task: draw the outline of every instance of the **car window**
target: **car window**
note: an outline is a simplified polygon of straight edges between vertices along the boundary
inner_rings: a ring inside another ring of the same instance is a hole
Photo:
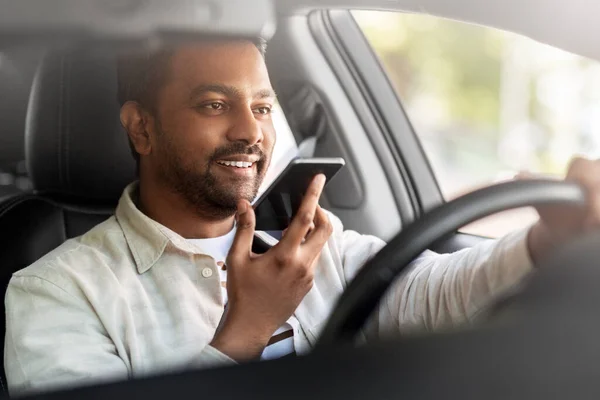
[[[570,158],[577,154],[595,158],[600,154],[600,63],[543,44],[519,35],[490,28],[423,15],[373,11],[354,11],[353,15],[374,50],[395,88],[428,157],[445,198],[450,199],[495,182],[511,178],[521,170],[559,176],[565,173]],[[510,231],[530,224],[537,218],[534,209],[520,209],[496,215],[463,228],[463,232],[498,237]]]
[[[276,133],[276,143],[272,155],[271,163],[260,189],[258,193],[262,193],[277,176],[287,165],[290,161],[298,155],[298,147],[293,134],[289,126],[282,109],[279,104],[275,104],[272,113],[272,118]]]

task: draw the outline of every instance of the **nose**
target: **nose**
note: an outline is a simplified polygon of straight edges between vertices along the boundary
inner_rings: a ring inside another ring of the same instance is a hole
[[[261,126],[254,113],[250,108],[249,110],[240,111],[236,117],[235,123],[229,131],[228,134],[228,139],[231,141],[244,141],[249,145],[253,145],[259,143],[263,140],[263,134]]]

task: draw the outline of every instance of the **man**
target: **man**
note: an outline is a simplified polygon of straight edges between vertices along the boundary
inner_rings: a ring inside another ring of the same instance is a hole
[[[267,359],[309,351],[340,294],[363,264],[384,245],[379,239],[344,230],[339,220],[321,209],[317,204],[324,182],[321,176],[315,178],[295,220],[277,245],[260,256],[250,252],[254,235],[254,213],[248,202],[255,196],[267,168],[276,138],[270,114],[275,100],[260,47],[245,41],[229,40],[189,45],[143,57],[127,57],[120,64],[121,119],[138,160],[139,181],[126,188],[114,216],[77,239],[71,240],[13,276],[6,295],[7,323],[5,366],[12,394],[65,385],[76,385],[106,379],[135,377],[174,369],[232,363],[259,358]],[[548,210],[531,229],[451,255],[425,254],[413,263],[411,271],[388,294],[365,333],[369,338],[392,333],[447,327],[469,321],[495,297],[522,280],[533,270],[533,263],[564,239],[598,225],[600,217],[600,166],[595,162],[579,159],[571,165],[567,178],[580,182],[589,189],[590,205],[586,211]]]

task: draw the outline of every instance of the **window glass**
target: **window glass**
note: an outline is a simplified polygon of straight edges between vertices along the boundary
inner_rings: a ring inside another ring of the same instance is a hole
[[[543,44],[519,35],[485,27],[424,15],[374,11],[354,11],[354,16],[390,78],[423,145],[445,198],[450,199],[495,182],[511,178],[522,170],[562,177],[572,156],[581,155],[596,158],[600,153],[600,63]],[[534,209],[522,209],[499,214],[465,227],[462,231],[494,237],[530,224],[537,218]]]
[[[259,192],[260,193],[267,188],[272,181],[278,176],[292,159],[298,155],[298,147],[284,114],[278,103],[273,107],[272,118],[276,133],[276,143],[273,151],[271,163]]]

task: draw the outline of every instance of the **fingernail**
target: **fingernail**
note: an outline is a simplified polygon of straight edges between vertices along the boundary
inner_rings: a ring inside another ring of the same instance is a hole
[[[316,178],[317,179],[317,183],[320,184],[324,184],[326,179],[326,178],[324,174],[318,174]]]

